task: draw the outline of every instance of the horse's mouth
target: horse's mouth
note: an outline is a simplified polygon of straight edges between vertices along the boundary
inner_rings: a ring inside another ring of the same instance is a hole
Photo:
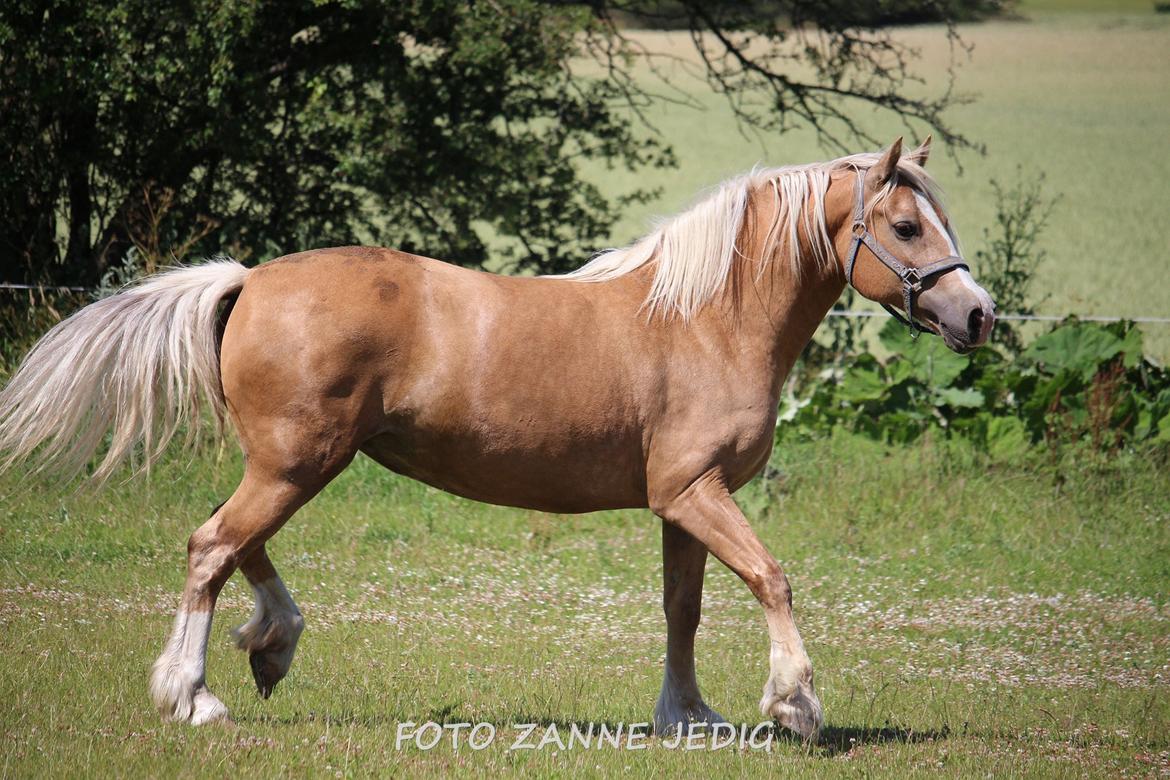
[[[945,345],[952,351],[961,355],[968,355],[974,352],[977,347],[968,340],[966,334],[956,334],[947,327],[943,326],[937,330],[942,337]]]
[[[968,355],[974,352],[977,347],[969,339],[967,333],[958,333],[940,322],[934,313],[924,309],[920,311],[920,316],[916,316],[915,320],[934,334],[940,336],[948,349],[960,355]]]

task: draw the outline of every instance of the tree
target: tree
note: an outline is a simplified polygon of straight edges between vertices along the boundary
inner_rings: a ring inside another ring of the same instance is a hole
[[[783,132],[803,123],[814,128],[827,146],[843,151],[856,140],[879,146],[889,141],[869,135],[849,112],[863,104],[884,109],[902,118],[912,132],[915,122],[929,127],[948,147],[981,148],[944,121],[945,109],[970,98],[954,92],[955,55],[968,50],[954,27],[956,21],[984,18],[1005,11],[1012,0],[776,0],[749,3],[738,0],[593,0],[593,7],[606,33],[593,54],[601,59],[609,51],[651,59],[656,57],[623,34],[621,25],[664,26],[688,30],[710,88],[726,96],[738,119],[746,126],[771,133]],[[936,97],[913,96],[908,87],[921,80],[910,68],[919,53],[896,39],[886,25],[941,21],[953,52],[945,91]],[[632,94],[639,93],[628,72],[617,67],[612,76],[627,83]]]
[[[143,0],[7,0],[0,12],[0,280],[92,285],[134,253],[150,258],[178,246],[206,255],[224,250],[255,259],[308,247],[353,242],[381,243],[478,266],[490,255],[519,270],[557,271],[570,267],[605,238],[623,206],[655,194],[640,188],[610,202],[578,173],[579,162],[590,157],[632,169],[673,164],[669,146],[632,118],[650,99],[631,75],[637,58],[651,58],[618,25],[622,14],[654,21],[659,5],[598,0],[590,4],[503,0],[487,2],[396,2],[392,0],[186,0],[161,5]],[[771,131],[801,120],[820,128],[829,142],[865,135],[849,118],[843,99],[877,104],[963,144],[940,117],[954,95],[919,100],[902,95],[912,54],[892,41],[863,3],[688,3],[672,4],[683,12],[713,87],[727,94],[743,122]],[[784,70],[796,61],[813,64],[814,79],[801,83]],[[600,76],[579,73],[582,57],[603,63]],[[764,88],[769,104],[758,108],[750,101]]]

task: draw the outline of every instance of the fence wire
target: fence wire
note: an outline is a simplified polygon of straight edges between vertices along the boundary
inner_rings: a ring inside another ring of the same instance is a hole
[[[1021,321],[1059,322],[1072,317],[1085,322],[1095,322],[1108,323],[1125,321],[1143,324],[1170,324],[1170,318],[1162,317],[1132,316],[1084,315],[1077,314],[1055,315],[1016,314],[1008,313],[1002,314],[996,313],[996,320]],[[862,318],[886,318],[890,316],[883,312],[858,310],[830,310],[827,316]]]
[[[1059,322],[1074,316],[1081,321],[1107,323],[1126,321],[1143,324],[1170,324],[1170,317],[1136,316],[1082,315],[1078,314],[1056,315],[1018,314],[1007,313],[995,315],[998,320],[1017,321]],[[47,291],[70,292],[89,292],[88,288],[69,286],[49,286],[15,283],[0,283],[0,289],[20,291],[32,290],[42,292]],[[884,318],[890,316],[884,312],[857,310],[841,310],[835,309],[828,312],[828,316],[835,317],[868,318]]]

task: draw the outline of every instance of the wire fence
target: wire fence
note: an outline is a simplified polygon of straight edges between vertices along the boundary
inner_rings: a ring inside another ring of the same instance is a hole
[[[1060,322],[1072,317],[1085,322],[1097,322],[1106,323],[1126,321],[1143,324],[1170,324],[1170,317],[1132,316],[1084,315],[1076,314],[1054,315],[1016,314],[1008,313],[1002,314],[996,313],[996,320],[1019,321]],[[857,310],[830,310],[827,316],[859,318],[885,318],[890,316],[884,312]]]
[[[1076,314],[1058,315],[1017,314],[1008,313],[1001,314],[996,313],[997,320],[1016,321],[1059,322],[1074,316],[1080,321],[1106,323],[1126,321],[1142,324],[1150,324],[1163,325],[1170,324],[1170,317],[1137,316],[1085,315]],[[70,286],[50,286],[14,283],[0,283],[0,290],[27,291],[90,292],[89,288]],[[854,318],[884,318],[890,316],[883,312],[859,310],[839,310],[835,309],[828,312],[828,316]]]
[[[91,291],[87,288],[72,286],[54,286],[38,285],[15,283],[0,283],[0,289],[20,291],[34,291],[43,292],[47,291],[66,292],[84,292]]]

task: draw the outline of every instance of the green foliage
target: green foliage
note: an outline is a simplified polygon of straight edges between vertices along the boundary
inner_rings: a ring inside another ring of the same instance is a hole
[[[1033,342],[1013,360],[987,346],[967,357],[949,352],[938,338],[912,339],[903,327],[891,320],[880,333],[881,345],[893,355],[884,361],[865,351],[802,382],[805,386],[785,399],[776,436],[783,439],[824,437],[836,426],[888,442],[910,442],[935,429],[947,436],[963,436],[981,444],[995,457],[1008,458],[1045,439],[1054,444],[1083,440],[1097,450],[1112,450],[1126,444],[1143,441],[1170,442],[1170,373],[1143,357],[1141,331],[1132,323],[1098,324],[1067,320]]]
[[[484,261],[490,236],[506,237],[496,256],[524,268],[561,269],[600,243],[623,205],[651,194],[641,189],[608,199],[576,173],[578,162],[595,158],[630,168],[671,163],[670,154],[657,139],[636,137],[622,109],[618,86],[609,79],[577,77],[568,66],[582,36],[598,24],[586,11],[524,0],[484,4],[345,0],[337,2],[192,2],[159,7],[137,0],[109,2],[14,0],[0,7],[0,245],[4,277],[95,286],[103,270],[136,249],[164,263],[175,248],[206,255],[227,249],[238,256],[275,254],[316,246],[373,241],[473,264]]]
[[[557,272],[577,265],[607,239],[620,215],[657,194],[637,178],[626,191],[605,190],[582,170],[640,172],[674,163],[673,152],[652,128],[662,103],[635,78],[635,63],[654,56],[624,35],[615,20],[625,3],[570,4],[522,0],[482,3],[373,0],[201,0],[159,7],[141,0],[11,0],[0,9],[0,279],[96,287],[106,269],[133,260],[141,272],[186,256],[228,252],[243,260],[344,243],[377,243],[493,269]],[[938,98],[908,88],[915,51],[882,31],[864,29],[867,18],[854,3],[823,12],[807,6],[686,3],[687,17],[709,86],[725,96],[740,122],[768,131],[806,124],[837,141],[878,141],[847,119],[841,100],[878,106],[902,120],[930,127],[954,146],[972,145],[942,121],[942,110],[958,100],[948,89]],[[796,25],[820,42],[791,52],[787,35]],[[957,6],[943,3],[939,16],[949,21]],[[767,102],[747,97],[766,88]],[[753,29],[752,44],[736,33]],[[799,64],[813,65],[806,81]]]
[[[975,265],[981,281],[992,295],[1000,311],[1026,315],[1035,314],[1034,307],[1046,299],[1035,299],[1032,288],[1036,273],[1048,254],[1038,243],[1058,198],[1046,198],[1043,193],[1044,175],[1028,181],[1017,168],[1017,181],[1007,188],[993,178],[991,184],[995,194],[996,210],[994,227],[983,229],[984,247],[975,253]],[[997,342],[1014,354],[1021,349],[1021,339],[1018,329],[1009,322],[1002,320],[998,326]]]

